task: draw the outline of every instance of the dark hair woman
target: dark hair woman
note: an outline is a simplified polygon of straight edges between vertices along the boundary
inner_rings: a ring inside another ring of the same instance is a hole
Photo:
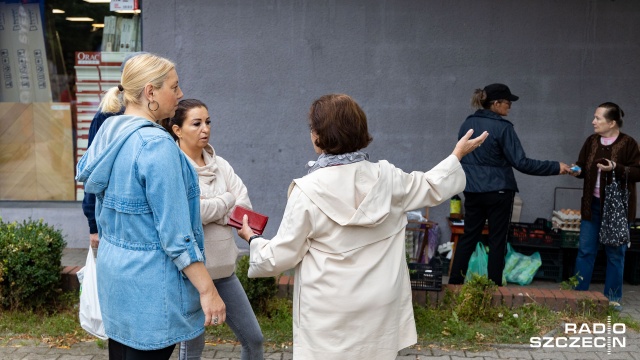
[[[458,138],[462,138],[468,130],[486,131],[490,134],[484,146],[465,158],[461,162],[468,181],[464,190],[465,202],[464,233],[456,246],[451,268],[449,284],[463,284],[471,256],[478,242],[482,240],[482,231],[487,221],[489,233],[488,243],[489,247],[488,278],[499,286],[503,285],[503,273],[505,261],[507,233],[515,194],[518,189],[513,169],[529,175],[549,176],[568,173],[569,165],[555,161],[534,160],[527,157],[511,122],[502,117],[508,115],[511,105],[520,98],[510,92],[510,88],[503,84],[496,83],[474,91],[472,106],[478,110],[466,119],[460,127]]]
[[[263,338],[260,327],[243,287],[234,272],[237,257],[239,252],[234,239],[231,227],[227,225],[231,213],[236,205],[252,209],[246,186],[227,161],[218,155],[210,143],[211,133],[211,121],[207,105],[196,99],[185,99],[180,101],[173,118],[163,120],[163,125],[172,135],[198,174],[200,192],[200,214],[203,226],[205,255],[207,260],[206,267],[213,282],[216,293],[216,301],[226,312],[226,322],[238,339],[242,347],[241,358],[249,360],[263,360]],[[179,360],[200,359],[204,348],[205,338],[203,333],[198,338],[181,342]]]
[[[457,144],[452,154],[429,171],[406,173],[385,161],[371,162],[363,150],[371,141],[365,113],[351,97],[343,94],[329,94],[321,97],[312,104],[309,115],[312,144],[319,156],[305,177],[292,181],[283,219],[276,236],[269,241],[253,234],[246,222],[238,234],[250,244],[250,277],[274,276],[295,267],[294,296],[294,334],[293,357],[303,359],[395,359],[398,350],[414,344],[417,338],[413,315],[411,289],[405,255],[404,233],[407,222],[406,212],[413,209],[438,205],[462,189],[465,181],[459,160],[485,140],[486,133],[470,141],[471,130]]]
[[[571,174],[584,180],[581,207],[581,219],[578,254],[577,254],[575,271],[578,281],[577,290],[589,290],[596,257],[600,245],[599,236],[602,219],[601,215],[605,197],[604,187],[614,178],[606,175],[614,171],[616,180],[621,184],[626,184],[629,192],[628,207],[628,220],[634,220],[636,212],[636,182],[640,180],[640,153],[637,142],[630,136],[621,132],[624,113],[617,104],[606,102],[597,107],[592,122],[594,134],[588,137],[581,150],[576,165],[580,168]],[[604,291],[614,309],[621,310],[621,304],[625,252],[628,246],[625,244],[620,246],[603,245],[607,258],[606,276]]]

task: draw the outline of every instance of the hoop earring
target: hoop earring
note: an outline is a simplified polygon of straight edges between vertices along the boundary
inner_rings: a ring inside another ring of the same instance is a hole
[[[159,103],[157,101],[153,100],[153,101],[148,103],[148,109],[151,111],[157,111],[159,108]],[[156,103],[156,105],[157,105],[155,109],[151,109],[151,103]]]

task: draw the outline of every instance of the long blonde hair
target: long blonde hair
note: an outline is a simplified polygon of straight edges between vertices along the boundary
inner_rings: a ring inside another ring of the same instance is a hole
[[[102,112],[119,112],[123,106],[126,107],[130,104],[142,105],[142,94],[145,86],[150,83],[156,89],[161,88],[170,71],[175,70],[175,64],[167,59],[153,54],[145,53],[133,57],[127,61],[124,67],[121,79],[120,86],[113,87],[107,91],[102,100],[100,106]]]

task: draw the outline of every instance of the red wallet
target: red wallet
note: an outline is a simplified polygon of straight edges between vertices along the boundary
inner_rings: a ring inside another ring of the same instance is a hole
[[[265,228],[268,220],[268,216],[261,214],[241,206],[236,206],[233,210],[228,221],[228,225],[238,229],[242,228],[243,215],[247,214],[248,218],[248,223],[251,228],[255,234],[261,235]]]

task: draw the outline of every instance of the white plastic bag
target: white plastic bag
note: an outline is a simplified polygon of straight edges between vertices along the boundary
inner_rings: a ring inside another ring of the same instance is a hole
[[[85,266],[77,273],[80,284],[80,308],[79,315],[81,327],[86,331],[95,336],[104,340],[109,339],[106,335],[102,318],[98,296],[97,281],[96,264],[92,249],[90,246]]]

